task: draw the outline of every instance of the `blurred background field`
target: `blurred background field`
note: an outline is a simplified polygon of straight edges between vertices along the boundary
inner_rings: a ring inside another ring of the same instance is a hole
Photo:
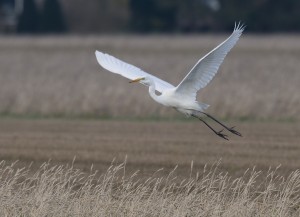
[[[94,53],[96,49],[112,54],[149,72],[173,84],[177,85],[196,62],[200,58],[225,39],[228,35],[206,35],[159,35],[145,36],[131,35],[101,36],[21,37],[0,37],[0,62],[1,66],[0,77],[0,113],[4,115],[70,116],[111,117],[173,117],[178,114],[171,109],[159,105],[151,99],[146,88],[140,85],[129,84],[127,80],[104,70],[98,65]],[[209,112],[223,118],[252,119],[298,120],[300,116],[300,96],[299,91],[300,75],[299,71],[300,65],[300,40],[298,35],[256,35],[250,34],[246,34],[224,61],[216,78],[204,89],[199,94],[199,100],[211,105]]]

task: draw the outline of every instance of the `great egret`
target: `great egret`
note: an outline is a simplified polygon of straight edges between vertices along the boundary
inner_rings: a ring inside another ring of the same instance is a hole
[[[217,131],[210,126],[202,117],[204,115],[213,120],[235,135],[242,136],[238,131],[234,130],[234,127],[228,127],[212,116],[203,111],[210,106],[204,103],[196,101],[196,96],[197,92],[208,84],[216,74],[227,53],[232,49],[240,37],[245,27],[242,25],[238,24],[235,25],[233,33],[223,42],[198,61],[196,64],[180,83],[176,87],[171,84],[152,75],[147,73],[140,69],[130,64],[124,62],[108,54],[97,51],[95,53],[99,64],[104,68],[110,71],[121,75],[131,80],[130,83],[137,82],[149,86],[149,94],[155,101],[165,106],[173,108],[189,117],[191,116],[196,118],[203,122],[208,127],[217,135],[224,139],[228,140],[228,136],[223,133],[223,128],[221,131]],[[156,94],[156,91],[160,92],[160,96]]]

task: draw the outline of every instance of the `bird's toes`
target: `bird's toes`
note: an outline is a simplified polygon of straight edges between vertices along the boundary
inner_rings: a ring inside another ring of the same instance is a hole
[[[223,129],[215,134],[219,135],[218,136],[226,140],[230,140],[228,138],[228,135],[222,133]]]
[[[233,128],[232,126],[229,130],[230,132],[238,136],[242,137],[242,134],[235,130],[234,131],[235,125]]]
[[[225,130],[223,129],[219,131],[218,130],[217,134],[223,134],[221,133]]]

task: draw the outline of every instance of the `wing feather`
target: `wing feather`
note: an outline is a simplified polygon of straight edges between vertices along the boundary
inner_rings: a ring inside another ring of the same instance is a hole
[[[176,88],[176,93],[183,94],[190,97],[196,99],[197,90],[198,91],[206,86],[213,78],[216,74],[226,55],[233,47],[237,42],[241,35],[245,27],[239,24],[235,26],[233,33],[223,42],[202,58],[201,58],[186,76]]]
[[[171,84],[165,81],[150,74],[145,72],[139,68],[130,64],[127,63],[112,56],[111,55],[102,53],[103,52],[96,51],[95,53],[98,63],[104,68],[114,73],[119,74],[122,76],[132,80],[135,79],[148,76],[149,77],[151,77],[154,81],[156,90],[162,93],[163,91],[167,89],[173,88],[175,87]]]

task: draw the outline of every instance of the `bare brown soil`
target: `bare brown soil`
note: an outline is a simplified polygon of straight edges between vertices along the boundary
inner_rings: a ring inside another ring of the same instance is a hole
[[[92,120],[25,120],[4,119],[0,120],[0,159],[8,161],[18,160],[20,165],[27,165],[33,161],[33,168],[50,159],[54,163],[71,163],[76,155],[75,165],[88,171],[93,163],[95,169],[105,171],[115,157],[117,162],[123,162],[127,155],[127,170],[141,170],[141,174],[150,174],[163,167],[167,173],[178,164],[178,175],[187,176],[190,172],[191,161],[194,161],[194,170],[201,170],[205,164],[211,165],[221,159],[221,170],[229,171],[232,176],[240,176],[248,168],[255,167],[259,170],[267,171],[270,166],[274,168],[281,164],[280,172],[284,175],[300,167],[300,122],[231,122],[227,124],[236,125],[243,134],[242,138],[230,134],[230,141],[226,141],[214,135],[211,131],[198,121],[158,121]]]

